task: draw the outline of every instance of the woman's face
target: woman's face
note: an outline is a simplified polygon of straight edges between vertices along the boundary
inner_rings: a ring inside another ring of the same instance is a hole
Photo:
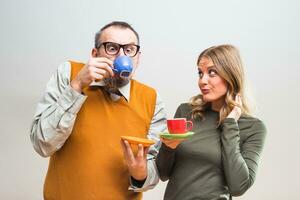
[[[218,74],[216,68],[214,64],[210,58],[203,57],[200,61],[199,64],[198,68],[199,76],[199,80],[198,84],[200,89],[203,96],[203,101],[212,103],[212,109],[215,110],[219,111],[222,106],[224,103],[224,98],[228,88],[227,82],[221,77]]]

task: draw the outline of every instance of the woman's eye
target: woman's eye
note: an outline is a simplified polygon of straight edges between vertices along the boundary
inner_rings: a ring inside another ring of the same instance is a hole
[[[209,75],[212,76],[213,76],[217,75],[217,71],[213,69],[210,69],[209,71]]]
[[[204,74],[200,71],[198,71],[199,78],[200,77],[204,76],[202,75]]]

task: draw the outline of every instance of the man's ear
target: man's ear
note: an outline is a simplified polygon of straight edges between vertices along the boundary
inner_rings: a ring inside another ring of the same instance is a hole
[[[91,54],[92,57],[98,57],[98,50],[95,48],[93,48]]]
[[[140,57],[141,56],[141,52],[139,51],[136,56],[138,56],[137,59],[137,64],[136,69],[139,65]]]

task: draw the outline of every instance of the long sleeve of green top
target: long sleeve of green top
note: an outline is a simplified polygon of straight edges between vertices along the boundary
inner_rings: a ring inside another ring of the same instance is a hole
[[[176,111],[175,118],[180,118],[184,117],[193,121],[194,126],[192,130],[195,134],[178,145],[176,149],[172,149],[163,144],[156,159],[156,163],[161,180],[165,181],[169,180],[164,197],[165,200],[190,200],[194,199],[207,200],[222,200],[231,199],[231,196],[240,196],[253,184],[257,170],[260,156],[263,148],[266,132],[266,128],[262,121],[253,117],[242,115],[237,123],[234,119],[226,118],[218,128],[217,125],[219,117],[219,113],[208,109],[204,114],[204,119],[191,119],[191,113],[192,107],[188,104],[181,104]]]

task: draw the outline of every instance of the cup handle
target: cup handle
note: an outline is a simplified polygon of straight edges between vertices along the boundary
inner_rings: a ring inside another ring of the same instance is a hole
[[[186,121],[186,132],[188,132],[192,130],[193,126],[193,122],[191,121]]]

